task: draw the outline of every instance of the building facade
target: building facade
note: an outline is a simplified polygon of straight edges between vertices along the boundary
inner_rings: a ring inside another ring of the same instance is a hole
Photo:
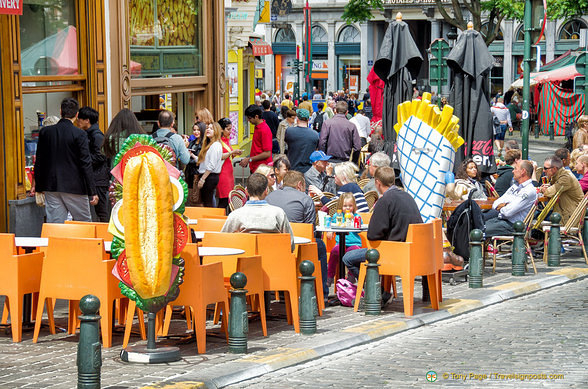
[[[3,185],[0,194],[0,231],[8,231],[8,201],[27,197],[26,173],[33,160],[38,132],[44,116],[60,116],[59,110],[61,99],[74,96],[82,105],[88,105],[98,110],[100,128],[105,131],[111,118],[122,108],[131,108],[148,130],[161,107],[172,109],[177,114],[178,132],[190,132],[195,109],[207,106],[216,118],[226,115],[226,89],[225,14],[223,2],[214,0],[191,0],[180,2],[164,0],[23,0],[23,15],[0,15],[0,89],[2,93],[2,115],[0,119],[0,170],[3,174]]]
[[[433,39],[443,38],[454,44],[447,38],[452,29],[438,11],[434,0],[387,0],[384,13],[374,12],[374,18],[368,22],[348,25],[340,19],[347,0],[309,0],[312,11],[312,52],[313,70],[311,76],[312,82],[322,93],[338,90],[365,91],[368,86],[367,77],[379,53],[379,48],[389,22],[393,20],[397,12],[401,12],[424,59],[417,81],[419,88],[437,92],[437,86],[429,86],[429,57],[428,50]],[[303,58],[305,51],[303,8],[306,0],[292,0],[292,8],[287,15],[272,15],[272,22],[266,30],[266,40],[272,43],[274,58],[265,62],[265,90],[291,90],[291,84],[298,76],[292,72],[292,61],[297,57]],[[492,93],[507,91],[509,87],[522,73],[522,62],[524,45],[522,23],[511,20],[502,21],[499,37],[488,47],[495,60],[490,80]],[[579,45],[580,30],[588,27],[588,16],[547,22],[544,39],[539,44],[540,61],[543,65],[569,50],[577,49]],[[447,85],[439,92],[443,94],[450,93]],[[305,82],[300,74],[301,85]]]

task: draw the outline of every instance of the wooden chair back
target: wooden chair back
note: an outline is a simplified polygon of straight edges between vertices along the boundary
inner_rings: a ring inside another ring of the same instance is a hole
[[[533,229],[541,229],[541,224],[545,219],[546,217],[553,208],[558,200],[561,193],[561,189],[550,199],[538,216],[534,225],[533,224]]]
[[[231,190],[229,194],[229,207],[231,211],[235,211],[234,210],[242,207],[247,202],[247,198],[245,194],[242,192],[234,190]]]
[[[368,191],[368,192],[364,194],[368,207],[370,211],[374,209],[373,208],[375,204],[379,197],[377,191]]]
[[[488,181],[485,181],[485,185],[488,193],[488,197],[492,197],[496,198],[500,197],[498,193],[495,189],[493,185]]]
[[[568,220],[564,227],[564,231],[568,232],[574,229],[580,228],[580,227],[583,222],[587,205],[588,205],[588,194],[586,194],[581,201],[580,201]]]
[[[358,181],[358,185],[363,191],[364,186],[370,182],[370,178],[363,178],[365,179],[361,179]]]

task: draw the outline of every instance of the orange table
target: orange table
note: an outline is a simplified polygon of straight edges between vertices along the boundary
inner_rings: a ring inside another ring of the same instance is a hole
[[[466,200],[446,200],[443,207],[443,211],[453,212],[457,207],[465,201]],[[496,198],[489,198],[486,200],[474,200],[480,207],[483,210],[487,210],[492,209],[492,206]]]

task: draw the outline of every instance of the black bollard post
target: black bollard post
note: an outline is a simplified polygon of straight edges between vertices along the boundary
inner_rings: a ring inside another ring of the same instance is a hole
[[[554,123],[552,120],[549,125],[549,138],[552,142],[554,139]]]
[[[539,124],[538,120],[535,120],[535,129],[534,134],[535,138],[539,138],[540,134],[540,131]]]
[[[584,248],[585,252],[588,252],[588,209],[586,209],[586,211],[584,219],[583,229],[582,233]]]
[[[312,275],[315,269],[314,265],[311,261],[305,260],[300,263],[299,268],[301,273],[300,282],[299,312],[300,326],[300,330],[303,335],[312,335],[316,333],[316,317],[318,313],[317,303],[315,289],[315,277]]]
[[[377,262],[380,257],[379,251],[372,249],[366,252],[366,258],[368,262],[366,271],[365,284],[364,288],[365,292],[364,302],[365,310],[365,315],[380,315],[382,302],[381,285],[378,266],[380,266]]]
[[[469,288],[483,288],[483,269],[482,246],[483,245],[482,238],[483,235],[481,230],[477,229],[473,229],[470,234],[470,249],[469,272]]]
[[[524,241],[525,230],[525,224],[521,221],[515,222],[513,227],[515,232],[513,233],[514,239],[513,238],[512,257],[512,276],[525,276],[526,249]]]
[[[551,267],[558,266],[560,265],[561,245],[560,226],[561,218],[562,220],[560,213],[554,212],[550,218],[551,225],[549,233],[548,252],[547,265]]]
[[[229,353],[247,353],[248,316],[246,298],[247,290],[243,289],[247,283],[246,275],[240,272],[236,272],[230,276],[230,283],[232,287],[230,290],[231,295],[230,310],[228,318],[229,322],[228,330],[229,336]]]
[[[101,317],[98,314],[100,306],[100,301],[96,296],[90,295],[86,295],[81,299],[79,304],[82,314],[79,318],[81,322],[80,327],[80,332],[77,355],[78,379],[78,389],[97,389],[101,388],[100,381],[101,367],[102,363],[101,354],[101,344],[99,338],[99,321]]]

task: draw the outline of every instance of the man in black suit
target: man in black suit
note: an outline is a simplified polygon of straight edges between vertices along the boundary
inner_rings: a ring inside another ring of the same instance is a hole
[[[94,209],[99,222],[109,222],[110,218],[110,211],[108,191],[110,178],[110,169],[106,157],[101,151],[104,140],[104,135],[98,126],[99,112],[88,106],[84,106],[79,110],[77,122],[79,128],[85,131],[88,137],[90,154],[91,155],[94,178],[97,194],[99,198],[98,204],[94,205]]]
[[[30,193],[40,192],[45,194],[47,222],[52,223],[63,223],[67,218],[69,212],[76,221],[91,221],[90,205],[95,205],[99,202],[94,181],[88,138],[85,132],[74,125],[78,115],[79,104],[74,98],[65,98],[61,104],[61,113],[62,119],[55,125],[42,128],[39,135],[34,171],[35,182]]]

